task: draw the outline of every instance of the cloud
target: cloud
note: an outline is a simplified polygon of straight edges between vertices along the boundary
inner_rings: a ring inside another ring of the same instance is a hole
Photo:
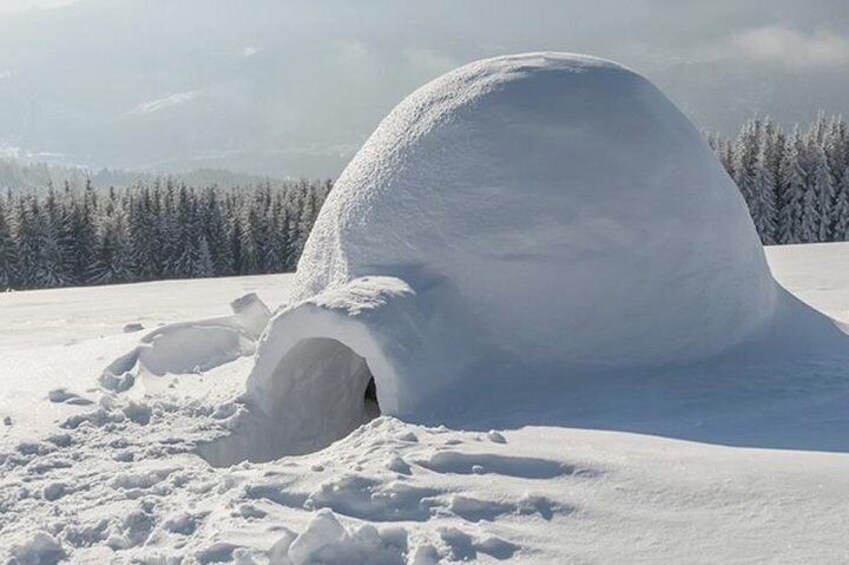
[[[173,94],[166,97],[141,103],[129,112],[130,115],[140,115],[153,113],[164,109],[185,104],[194,100],[200,95],[200,91],[196,90]]]
[[[734,53],[756,62],[775,63],[795,69],[831,67],[846,64],[849,60],[849,40],[833,32],[822,30],[807,34],[780,25],[772,25],[748,29],[734,36],[731,43]]]
[[[69,6],[77,3],[81,0],[0,0],[0,12],[18,12],[33,9],[44,9],[59,8]]]
[[[260,52],[261,50],[262,49],[252,46],[245,46],[242,51],[242,55],[245,57],[250,57]]]

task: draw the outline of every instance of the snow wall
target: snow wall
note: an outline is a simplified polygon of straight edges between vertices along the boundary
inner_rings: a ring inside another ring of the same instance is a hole
[[[356,422],[364,415],[321,405],[311,391],[333,388],[341,398],[362,398],[368,375],[374,378],[381,411],[406,417],[433,412],[453,396],[468,398],[488,380],[528,378],[534,365],[563,372],[689,363],[719,355],[769,333],[771,322],[788,298],[772,278],[743,199],[695,127],[644,77],[615,63],[585,56],[559,53],[531,53],[479,61],[450,72],[419,89],[398,105],[383,121],[346,168],[321,211],[298,266],[292,303],[275,316],[262,339],[248,386],[250,399],[281,429],[278,445],[327,444],[352,428],[303,436],[328,418]],[[349,351],[349,368],[332,375],[315,363],[323,351],[337,355],[339,343]]]

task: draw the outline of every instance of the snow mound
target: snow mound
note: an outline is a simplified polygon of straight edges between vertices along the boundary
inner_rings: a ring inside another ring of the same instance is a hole
[[[372,376],[381,411],[396,415],[432,415],[443,407],[462,403],[496,384],[545,375],[687,363],[708,359],[763,337],[789,301],[772,277],[742,197],[697,130],[657,88],[639,74],[609,61],[571,54],[533,53],[479,61],[452,71],[414,92],[388,115],[343,172],[320,214],[298,266],[291,305],[275,315],[261,343],[248,385],[251,400],[271,419],[280,453],[297,451],[292,445],[321,447],[350,431],[351,427],[292,426],[292,414],[312,414],[308,421],[326,421],[340,410],[306,388],[327,389],[362,405],[363,391]],[[314,362],[342,347],[348,352],[348,369]],[[336,422],[355,423],[348,410]]]
[[[204,371],[254,352],[255,345],[271,316],[269,309],[256,294],[251,293],[231,302],[233,315],[192,322],[185,322],[166,325],[144,336],[136,348],[112,362],[101,375],[100,382],[103,387],[118,392],[126,390],[134,384],[136,373],[142,369],[155,375],[187,373]]]
[[[406,562],[407,542],[406,531],[400,528],[387,528],[385,532],[380,532],[373,526],[366,524],[353,531],[348,531],[338,520],[330,510],[325,509],[318,511],[306,530],[296,537],[291,534],[285,535],[273,545],[269,553],[273,562],[290,563],[297,565],[314,563],[337,564],[402,564]]]
[[[716,353],[734,345],[763,325],[773,312],[776,293],[765,258],[741,196],[698,132],[667,98],[643,77],[614,63],[580,56],[548,53],[511,56],[477,62],[454,71],[421,88],[392,111],[345,170],[321,214],[298,267],[293,299],[305,299],[366,275],[396,276],[418,291],[436,284],[448,287],[469,310],[468,316],[489,346],[518,354],[523,360],[540,359],[587,365],[626,365],[691,359]]]
[[[67,556],[58,542],[51,536],[43,532],[38,532],[32,539],[22,545],[17,545],[13,547],[11,552],[14,559],[13,562],[23,565],[47,565],[59,563]]]

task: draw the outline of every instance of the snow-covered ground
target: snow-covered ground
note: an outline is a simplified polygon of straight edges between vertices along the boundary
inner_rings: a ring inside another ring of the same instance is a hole
[[[255,293],[268,304],[279,305],[288,295],[289,275],[268,276],[155,282],[97,288],[54,289],[32,292],[0,293],[0,374],[3,386],[0,390],[0,420],[10,417],[14,425],[3,427],[0,433],[4,439],[16,439],[37,429],[42,431],[51,427],[55,419],[87,409],[86,398],[61,402],[38,402],[54,390],[72,390],[81,395],[97,384],[97,378],[110,362],[133,348],[141,336],[166,324],[226,315],[231,311],[227,304],[246,293]],[[137,333],[125,333],[125,325],[139,324],[143,327]]]
[[[840,563],[849,560],[844,526],[849,519],[849,456],[839,440],[848,434],[846,410],[831,410],[817,420],[822,405],[804,389],[812,380],[802,379],[742,410],[732,397],[720,413],[705,406],[725,399],[710,383],[685,399],[691,409],[687,428],[677,429],[681,414],[625,424],[627,413],[596,417],[596,430],[567,427],[525,412],[529,425],[504,425],[492,432],[481,419],[467,427],[417,425],[382,416],[326,449],[307,455],[227,467],[217,443],[197,448],[240,427],[246,410],[240,399],[252,361],[246,355],[205,370],[159,376],[142,368],[131,387],[105,386],[100,374],[111,362],[132,350],[146,333],[162,324],[227,316],[229,301],[255,291],[272,309],[285,300],[289,275],[168,282],[123,286],[0,294],[0,559],[15,563],[94,562],[179,563],[424,563],[471,560],[533,563],[700,562]],[[849,321],[849,243],[767,249],[776,278],[792,292],[823,312]],[[766,439],[733,428],[751,424],[753,411],[767,419],[773,411],[794,416]],[[705,443],[624,431],[642,426],[670,437],[699,438],[700,417],[717,419]],[[831,382],[832,403],[849,408],[849,384]],[[523,392],[517,387],[515,414],[494,424],[521,421]],[[834,382],[833,368],[822,362],[819,378]],[[125,325],[143,323],[145,331],[124,334]],[[832,437],[815,452],[815,434]],[[649,394],[682,394],[653,386]]]
[[[766,247],[767,257],[773,273],[782,285],[808,304],[834,318],[844,322],[849,322],[849,268],[849,246],[845,243],[829,243],[825,244]]]
[[[254,292],[269,305],[280,305],[288,295],[289,275],[254,276],[210,279],[164,281],[112,286],[102,289],[83,288],[53,289],[34,292],[13,292],[0,295],[3,322],[0,326],[0,354],[40,346],[69,345],[85,340],[122,334],[124,326],[129,323],[139,323],[149,329],[168,323],[229,314],[228,303],[236,297]]]

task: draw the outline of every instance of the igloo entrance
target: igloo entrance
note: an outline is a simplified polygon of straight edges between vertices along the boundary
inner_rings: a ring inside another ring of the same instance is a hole
[[[345,436],[361,425],[380,415],[376,382],[366,359],[338,340],[324,337],[305,338],[295,344],[279,361],[269,381],[271,385],[267,391],[266,406],[272,408],[264,416],[253,415],[232,435],[200,447],[198,453],[213,466],[228,466],[244,460],[263,462],[287,455],[296,455],[316,451]]]
[[[366,360],[340,341],[331,338],[318,337],[304,339],[294,345],[278,364],[271,379],[272,387],[267,392],[273,400],[271,413],[277,415],[289,424],[296,422],[310,425],[310,434],[316,442],[323,443],[323,438],[328,438],[332,441],[345,435],[363,423],[379,415],[379,410],[373,376]]]

